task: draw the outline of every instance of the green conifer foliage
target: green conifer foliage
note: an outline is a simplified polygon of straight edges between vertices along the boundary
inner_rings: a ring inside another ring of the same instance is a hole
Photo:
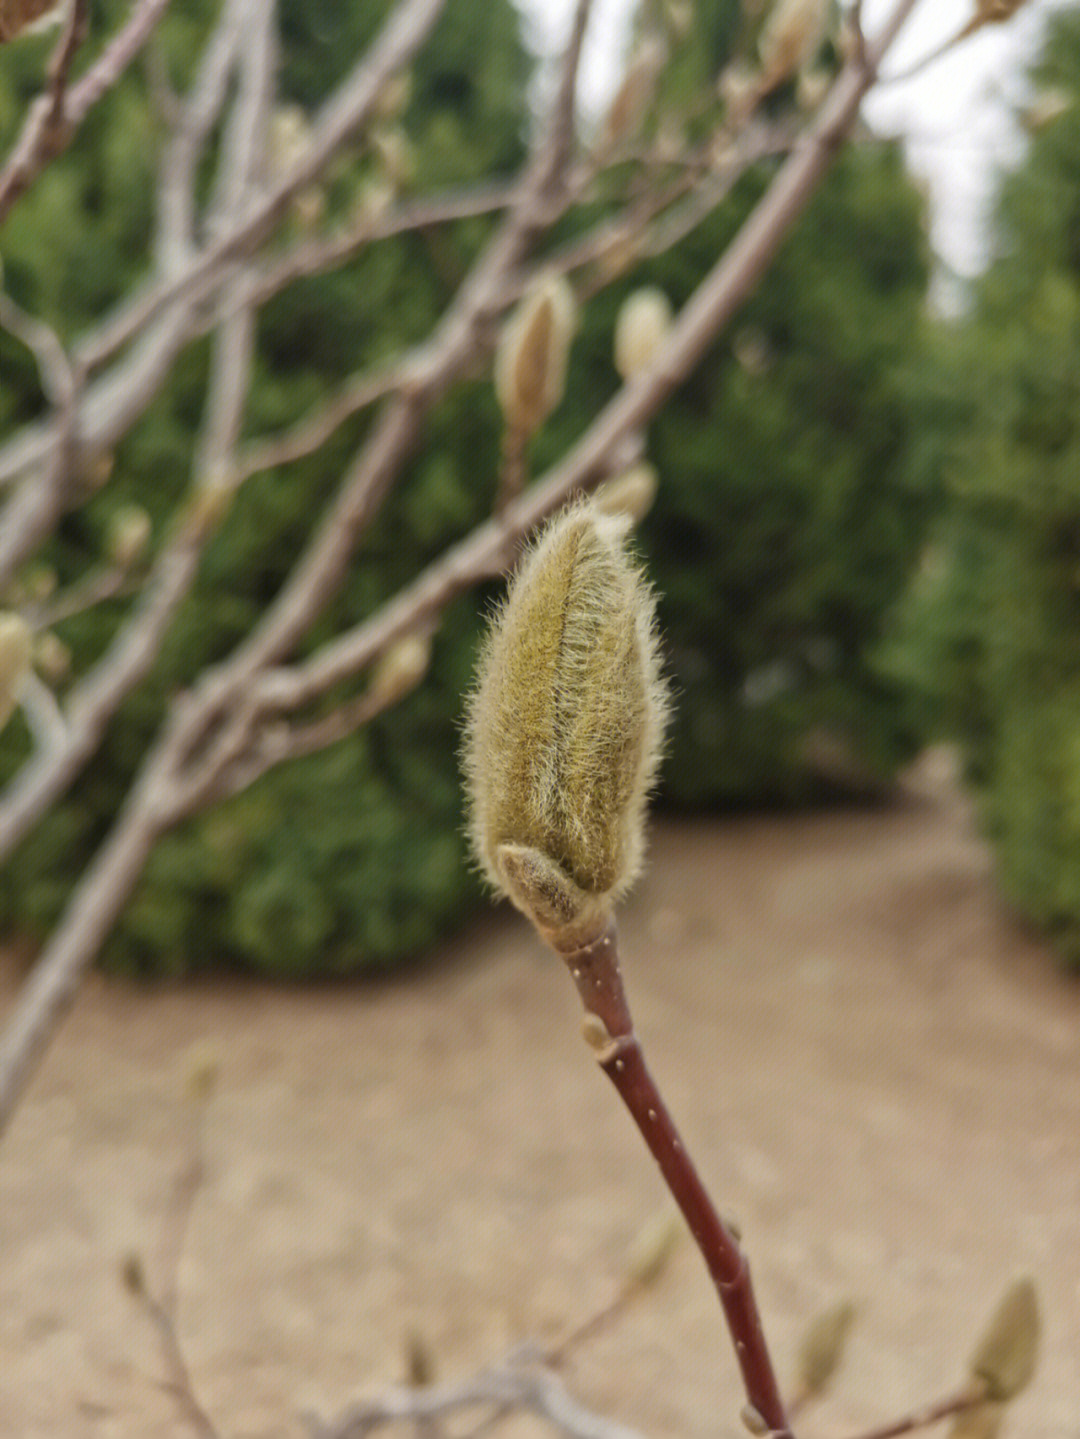
[[[1071,11],[1053,18],[1035,74],[1029,148],[1021,168],[1002,182],[998,212],[998,258],[980,282],[971,315],[940,338],[939,382],[956,394],[949,441],[950,504],[906,603],[905,645],[899,654],[905,674],[918,679],[936,724],[958,741],[995,851],[1001,885],[1016,909],[1055,936],[1067,961],[1080,965],[1080,16]]]

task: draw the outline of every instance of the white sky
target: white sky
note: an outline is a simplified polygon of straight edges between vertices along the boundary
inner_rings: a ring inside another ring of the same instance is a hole
[[[995,170],[1022,155],[1022,136],[1013,111],[1024,102],[1022,70],[1037,50],[1043,21],[1052,8],[1066,8],[1071,0],[1032,0],[1008,24],[987,27],[910,81],[882,87],[868,98],[864,111],[867,121],[879,132],[904,136],[911,168],[926,180],[931,198],[933,243],[944,264],[962,277],[976,273],[987,260],[986,215],[993,191]],[[600,111],[617,82],[635,0],[596,0],[583,55],[582,100],[587,110]],[[957,31],[974,11],[974,0],[922,0],[891,51],[883,71],[905,69]],[[527,39],[542,55],[557,52],[567,33],[573,0],[516,0],[527,19]],[[891,8],[891,0],[863,0],[867,35]]]

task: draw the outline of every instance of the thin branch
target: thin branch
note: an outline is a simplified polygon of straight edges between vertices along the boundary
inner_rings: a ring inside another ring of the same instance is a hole
[[[248,704],[264,669],[279,662],[303,634],[339,581],[357,536],[417,439],[417,423],[463,360],[475,352],[477,326],[500,309],[502,287],[529,244],[563,173],[543,150],[532,165],[524,196],[505,221],[432,339],[429,369],[417,376],[414,390],[390,402],[311,546],[254,632],[192,694],[178,698],[108,839],[89,867],[15,1005],[0,1045],[0,1133],[7,1125],[28,1079],[77,993],[82,977],[135,885],[156,837],[183,813],[176,806],[177,788],[215,728],[241,700]],[[612,451],[629,431],[642,426],[691,369],[760,277],[791,223],[800,215],[873,82],[879,61],[917,0],[898,0],[891,18],[863,58],[846,64],[805,138],[798,143],[734,241],[683,309],[650,368],[615,397],[564,460],[517,502],[447,553],[365,623],[341,635],[258,694],[268,708],[298,708],[365,667],[392,640],[435,620],[448,600],[511,559],[518,541],[573,491],[597,482]]]
[[[72,364],[55,330],[43,321],[27,313],[7,294],[0,289],[0,325],[31,352],[36,363],[43,394],[54,407],[59,408],[69,403],[77,384]]]
[[[975,1409],[988,1402],[984,1385],[968,1385],[964,1390],[936,1402],[916,1409],[896,1421],[861,1433],[852,1439],[894,1439],[898,1436],[929,1427],[946,1419]]]
[[[446,0],[407,0],[395,8],[363,59],[320,110],[313,123],[310,142],[288,173],[254,197],[240,218],[226,228],[179,275],[153,285],[80,346],[80,358],[91,371],[134,337],[157,313],[181,300],[201,300],[216,284],[226,263],[248,254],[260,244],[297,192],[314,181],[334,154],[370,117],[388,80],[409,62],[438,18]]]
[[[718,1293],[729,1328],[750,1408],[748,1426],[779,1439],[792,1439],[752,1287],[747,1259],[737,1239],[717,1213],[646,1065],[636,1033],[621,976],[614,926],[585,948],[563,956],[587,1014],[598,1022],[602,1042],[598,1041],[596,1060],[613,1084],[638,1127],[690,1229]]]
[[[328,1423],[312,1422],[312,1439],[364,1439],[378,1428],[403,1421],[417,1422],[437,1419],[485,1406],[531,1413],[543,1419],[569,1439],[641,1439],[634,1430],[597,1415],[577,1403],[555,1376],[514,1355],[500,1364],[485,1370],[470,1380],[444,1385],[391,1389],[369,1401],[351,1406],[341,1417]]]
[[[61,105],[56,103],[57,94],[51,89],[31,104],[22,131],[0,173],[0,222],[42,168],[66,148],[87,113],[114,84],[145,42],[167,8],[169,0],[143,0],[135,8],[129,20],[86,74],[73,86],[60,88]],[[65,68],[60,71],[61,80],[67,79]]]

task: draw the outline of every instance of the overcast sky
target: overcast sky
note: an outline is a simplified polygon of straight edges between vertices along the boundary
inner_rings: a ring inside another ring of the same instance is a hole
[[[880,132],[904,136],[911,168],[927,179],[932,203],[932,239],[944,263],[963,277],[977,272],[987,257],[986,217],[996,170],[1022,155],[1022,135],[1013,114],[1023,100],[1022,74],[1026,63],[1036,53],[1046,13],[1077,0],[1032,0],[1009,23],[984,29],[910,81],[882,87],[867,100],[865,118]],[[587,108],[600,111],[617,80],[635,0],[596,0],[583,58],[582,99]],[[954,33],[973,14],[974,0],[922,0],[890,53],[884,72],[903,70]],[[541,54],[556,51],[567,32],[573,0],[517,0],[527,19],[527,38]],[[891,9],[890,0],[864,0],[865,28],[872,35],[876,22]]]

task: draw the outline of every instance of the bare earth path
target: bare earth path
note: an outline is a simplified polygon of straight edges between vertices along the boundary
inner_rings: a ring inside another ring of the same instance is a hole
[[[630,1240],[664,1201],[646,1154],[581,1042],[571,985],[520,923],[485,916],[436,963],[396,982],[288,991],[234,983],[145,993],[96,980],[63,1034],[0,1151],[0,1435],[149,1439],[186,1432],[166,1392],[153,1333],[117,1279],[122,1255],[138,1250],[152,1277],[163,1210],[185,1146],[181,1076],[193,1044],[217,1054],[221,1081],[208,1113],[208,1165],[181,1263],[181,1327],[200,1396],[226,1436],[300,1435],[302,1409],[328,1414],[402,1376],[403,1348],[415,1333],[435,1356],[440,1378],[468,1372],[526,1336],[553,1339],[615,1291]],[[949,1390],[999,1291],[1019,1268],[1034,1272],[1043,1297],[1046,1343],[1039,1377],[1010,1420],[1014,1439],[1080,1439],[1080,985],[1064,980],[994,901],[986,857],[949,794],[873,813],[658,826],[652,869],[621,922],[628,982],[649,1059],[709,1183],[741,1221],[781,1369],[809,1312],[846,1294],[859,1302],[859,1322],[833,1399],[805,1422],[806,1435],[840,1435]],[[687,1242],[650,1295],[576,1355],[567,1379],[579,1398],[659,1439],[741,1433],[734,1367],[703,1270]],[[0,998],[15,985],[10,963],[0,965]]]

